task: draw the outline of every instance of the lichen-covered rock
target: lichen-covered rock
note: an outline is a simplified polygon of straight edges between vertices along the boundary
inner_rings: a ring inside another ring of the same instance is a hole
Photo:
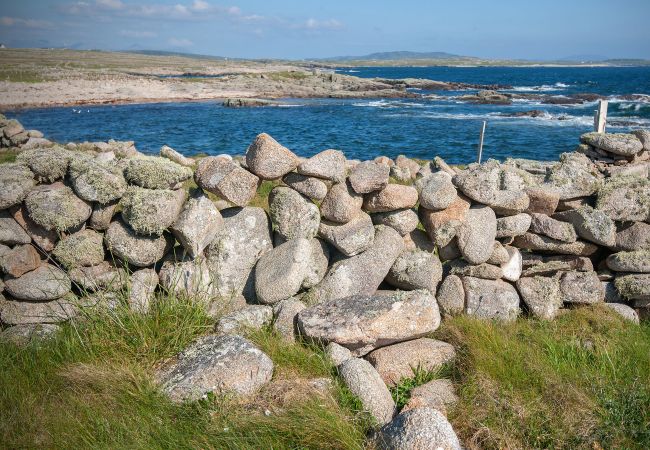
[[[559,241],[571,243],[577,241],[577,234],[572,224],[552,218],[543,214],[531,213],[532,220],[529,229],[531,232],[546,236]]]
[[[365,295],[372,295],[386,276],[396,259],[402,251],[404,246],[401,236],[391,228],[378,225],[375,229],[375,237],[371,246],[365,252],[337,262],[332,265],[321,282],[309,291],[303,300],[309,304],[358,294]]]
[[[547,182],[556,189],[560,196],[560,200],[589,196],[596,192],[600,187],[602,183],[602,176],[595,165],[583,154],[573,152],[560,154],[560,162],[552,166],[547,175]]]
[[[386,164],[378,164],[373,161],[365,161],[356,165],[351,171],[349,178],[350,183],[355,192],[362,194],[366,194],[375,191],[381,190],[388,185],[390,169]]]
[[[223,224],[223,219],[219,211],[211,200],[201,192],[196,192],[185,204],[183,209],[171,228],[172,233],[181,244],[190,257],[194,258],[199,256],[215,237]]]
[[[198,339],[156,372],[156,378],[162,389],[172,400],[177,402],[198,400],[209,393],[225,394],[229,393],[244,396],[253,394],[272,379],[273,363],[269,357],[241,336],[231,335],[207,335]]]
[[[195,160],[191,158],[186,157],[172,148],[166,145],[162,145],[160,152],[160,156],[165,158],[169,160],[182,166],[188,167],[192,168],[195,164]]]
[[[189,179],[192,175],[192,169],[180,165],[167,159],[153,156],[142,156],[130,159],[124,171],[124,175],[128,182],[147,189],[175,189],[182,182]]]
[[[331,341],[325,348],[325,353],[329,358],[333,364],[337,367],[344,363],[344,362],[353,358],[352,353],[346,348]]]
[[[259,330],[266,326],[270,325],[273,319],[273,308],[265,305],[248,305],[242,309],[226,314],[219,320],[215,326],[215,332],[218,334],[239,334],[251,330]]]
[[[105,204],[95,203],[90,217],[88,221],[88,225],[89,227],[98,231],[105,231],[109,227],[120,201],[116,200]]]
[[[285,147],[280,144],[269,135],[265,133],[260,133],[255,139],[248,148],[246,152],[246,165],[249,170],[261,178],[270,180],[280,178],[298,167],[299,159],[295,154]]]
[[[521,213],[511,216],[501,217],[497,218],[497,229],[496,238],[503,238],[519,236],[525,234],[529,229],[532,222],[532,218],[530,214],[525,213]]]
[[[260,257],[255,270],[255,288],[258,301],[265,304],[273,304],[293,296],[299,291],[308,273],[312,257],[312,246],[309,239],[301,238],[288,240],[288,241],[274,248]]]
[[[104,238],[107,249],[116,257],[136,267],[146,267],[154,264],[160,260],[171,247],[172,241],[166,233],[159,236],[145,236],[136,234],[132,229],[121,221],[115,221],[110,225],[105,234]]]
[[[364,196],[363,207],[366,212],[385,212],[408,208],[412,208],[418,201],[418,195],[417,191],[414,187],[396,184],[390,184],[380,190],[372,192]]]
[[[243,208],[229,208],[221,211],[224,221],[215,238],[205,250],[205,254],[208,262],[216,295],[228,299],[233,298],[243,293],[247,300],[251,301],[255,300],[254,270],[255,264],[261,256],[273,248],[269,221],[266,213],[263,209],[255,207],[245,207]]]
[[[458,196],[447,209],[436,211],[428,210],[422,207],[419,208],[419,212],[420,220],[425,228],[430,238],[437,246],[442,247],[448,244],[456,235],[459,227],[465,220],[466,215],[470,208],[470,202],[465,196]]]
[[[197,302],[202,302],[207,303],[212,297],[215,288],[208,264],[204,258],[200,257],[195,259],[186,257],[171,258],[164,262],[159,271],[159,282],[162,288],[176,296],[182,297]]]
[[[314,200],[322,201],[326,196],[328,192],[328,187],[326,183],[317,178],[299,174],[294,172],[291,172],[284,176],[283,180],[285,184],[302,194]]]
[[[436,379],[419,386],[411,390],[410,394],[410,398],[407,404],[401,410],[402,413],[413,409],[427,407],[435,409],[446,416],[448,407],[458,403],[459,399],[455,392],[453,384],[450,379]]]
[[[285,341],[294,342],[296,339],[296,334],[297,328],[296,326],[297,316],[299,312],[306,308],[306,305],[295,297],[294,297],[280,301],[275,306],[274,304],[273,311],[274,318],[273,323],[273,328]]]
[[[78,228],[90,217],[92,210],[90,204],[76,196],[72,190],[68,187],[59,182],[49,185],[40,185],[31,190],[25,199],[25,205],[28,215],[34,222],[47,230],[55,230],[60,232],[64,232]]]
[[[509,261],[510,257],[505,247],[498,241],[494,241],[493,245],[493,249],[490,257],[487,262],[488,264],[499,265],[503,264]]]
[[[604,185],[598,190],[596,206],[596,209],[602,211],[613,220],[620,221],[646,221],[650,220],[650,180],[632,176],[609,178]]]
[[[629,275],[617,276],[615,279],[614,283],[617,290],[623,298],[630,300],[650,301],[650,274],[627,274]]]
[[[0,210],[8,208],[21,203],[28,193],[35,186],[34,175],[25,165],[15,163],[9,164],[0,164],[0,185],[2,188],[0,191]]]
[[[402,379],[414,378],[415,370],[434,371],[440,369],[443,365],[452,361],[456,355],[454,348],[451,344],[428,338],[421,338],[379,348],[369,353],[366,358],[375,368],[385,383],[389,386],[398,385]]]
[[[602,302],[604,301],[605,292],[596,272],[578,272],[572,271],[563,273],[560,280],[560,289],[563,301],[567,303],[590,304]]]
[[[341,184],[345,179],[345,167],[346,159],[344,154],[339,150],[329,149],[323,151],[304,161],[298,165],[297,171],[301,174],[330,180]]]
[[[85,229],[65,237],[58,242],[52,254],[67,270],[79,266],[90,266],[100,264],[104,259],[103,235],[95,231],[89,229]]]
[[[616,248],[622,251],[631,251],[643,249],[650,250],[650,224],[642,222],[633,222],[635,223],[625,225],[619,229],[616,235]]]
[[[643,149],[643,145],[639,139],[633,134],[626,134],[589,132],[584,134],[579,138],[581,142],[613,154],[627,156],[632,156],[634,155]]]
[[[420,250],[405,250],[400,254],[391,267],[389,272],[386,277],[386,281],[390,284],[398,288],[407,290],[426,289],[435,295],[436,289],[442,278],[442,265],[437,255],[433,253]]]
[[[597,246],[591,243],[578,240],[572,243],[566,243],[528,232],[514,238],[512,245],[519,248],[535,251],[569,255],[588,256],[593,254],[598,250]]]
[[[524,212],[531,213],[535,213],[544,214],[549,216],[553,214],[557,208],[560,198],[560,194],[553,188],[547,185],[540,185],[542,186],[526,188],[526,192],[529,198],[529,208]]]
[[[471,207],[467,212],[465,220],[458,229],[457,236],[457,244],[460,251],[464,258],[472,264],[480,264],[486,262],[490,257],[493,247],[493,243],[496,237],[496,216],[494,212],[490,207],[483,206]]]
[[[549,277],[536,276],[532,277],[522,277],[515,283],[523,301],[526,305],[531,315],[539,319],[550,320],[554,319],[563,303],[563,299],[560,290],[560,283],[558,277]]]
[[[73,158],[73,153],[63,148],[57,146],[49,149],[40,148],[22,151],[17,157],[16,161],[25,165],[30,169],[40,182],[49,183],[62,179],[66,176],[70,162]]]
[[[4,280],[6,292],[16,299],[31,301],[43,301],[54,300],[62,297],[69,293],[71,288],[71,284],[70,279],[65,272],[50,264],[43,264],[34,270],[24,274],[18,278],[7,278]]]
[[[443,280],[437,293],[436,298],[441,314],[445,317],[455,316],[463,312],[465,305],[465,294],[463,284],[461,278],[455,275],[448,275]]]
[[[298,315],[298,326],[302,335],[308,339],[323,344],[335,342],[351,350],[354,356],[362,356],[379,347],[422,337],[438,328],[440,324],[440,316],[436,300],[430,292],[421,290],[407,292],[395,291],[380,291],[372,295],[357,295],[326,301],[301,311]]]
[[[378,373],[368,361],[362,359],[352,358],[342,363],[339,367],[339,375],[352,394],[356,396],[360,401],[363,407],[373,418],[379,424],[387,424],[392,418],[395,411],[395,405],[390,392]]]
[[[104,163],[100,163],[93,160],[75,159],[71,161],[69,170],[70,180],[75,191],[78,196],[86,201],[97,202],[101,204],[107,204],[122,197],[127,189],[127,184],[122,171],[115,166]]]
[[[432,210],[442,210],[448,208],[457,197],[457,192],[452,182],[451,176],[444,172],[437,172],[420,179],[415,183],[420,196],[420,204],[425,208]]]
[[[257,188],[260,182],[259,178],[229,159],[221,157],[206,157],[201,160],[195,172],[195,180],[198,186],[205,191],[213,193],[225,200],[237,206],[242,207],[246,205],[255,197]]]
[[[618,252],[607,257],[606,262],[608,267],[612,270],[620,272],[650,273],[650,250],[636,250],[638,251],[624,252]]]
[[[314,238],[309,240],[311,247],[312,247],[311,256],[307,269],[307,273],[302,284],[302,289],[309,289],[318,284],[324,277],[329,267],[330,250],[327,244],[323,239]]]
[[[1,271],[13,278],[17,278],[26,273],[36,269],[41,263],[40,255],[32,245],[27,244],[23,245],[18,245],[8,251],[4,254],[0,256],[0,271]]]
[[[13,246],[19,244],[28,244],[31,242],[31,238],[16,220],[10,215],[8,211],[0,211],[0,243]]]
[[[451,267],[450,274],[455,275],[472,277],[492,280],[496,280],[503,277],[503,272],[501,267],[490,264],[484,263],[477,265],[468,264],[468,263],[462,260],[455,260],[450,262],[449,266]]]
[[[104,261],[99,264],[87,267],[79,266],[70,270],[68,274],[74,284],[81,290],[87,292],[92,292],[100,290],[110,292],[114,292],[121,291],[127,282],[128,276],[126,270],[121,267],[117,267],[107,261]]]
[[[176,221],[181,213],[186,196],[186,191],[179,190],[148,189],[136,186],[130,186],[125,193],[120,202],[122,208],[121,217],[136,233],[144,235],[160,235]]]
[[[151,305],[155,297],[155,291],[158,285],[159,281],[158,275],[154,269],[141,269],[132,273],[129,279],[130,282],[128,294],[128,303],[130,308],[137,312],[145,314],[149,311]]]
[[[464,277],[462,278],[465,295],[465,312],[469,315],[482,319],[493,319],[505,321],[512,321],[516,319],[520,312],[519,305],[520,300],[516,289],[510,284],[501,280],[488,280],[471,277]]]
[[[48,252],[53,250],[57,241],[59,240],[59,233],[55,230],[47,230],[30,219],[23,204],[23,206],[19,207],[15,206],[10,209],[11,216],[24,230],[33,241],[34,244],[42,250]],[[0,212],[0,224],[2,221],[3,212]]]
[[[595,243],[602,246],[613,247],[616,243],[616,227],[613,221],[602,211],[594,209],[589,206],[585,206],[580,208],[561,212],[555,214],[554,218],[570,223],[581,238]]]
[[[69,294],[68,296],[51,301],[21,301],[6,299],[0,293],[0,321],[5,324],[10,325],[21,325],[45,323],[59,323],[74,318],[79,312],[74,295]]]
[[[375,232],[372,220],[370,216],[361,210],[358,215],[348,222],[344,224],[337,223],[324,220],[320,222],[318,235],[330,243],[346,256],[351,256],[356,255],[364,251],[373,243]]]
[[[377,448],[381,450],[403,450],[426,449],[461,450],[461,444],[451,425],[440,411],[428,407],[410,409],[398,415],[393,421],[382,427],[376,440]]]
[[[378,225],[386,225],[396,230],[400,235],[404,236],[416,229],[419,222],[418,214],[412,209],[402,209],[394,211],[375,213],[371,216],[373,224]]]
[[[320,211],[323,218],[330,221],[340,223],[347,223],[360,213],[363,202],[363,197],[355,192],[348,183],[337,183],[332,186],[320,206]]]
[[[317,206],[308,199],[292,189],[287,187],[279,186],[272,190],[269,196],[269,212],[272,220],[275,225],[280,236],[285,240],[299,238],[311,238],[317,235],[320,222],[320,212]]]

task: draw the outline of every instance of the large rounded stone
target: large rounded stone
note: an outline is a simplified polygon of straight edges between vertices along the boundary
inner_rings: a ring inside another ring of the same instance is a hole
[[[327,301],[305,309],[298,314],[298,325],[302,335],[311,340],[323,344],[335,342],[351,350],[355,356],[362,356],[376,348],[421,337],[437,329],[440,324],[440,316],[436,300],[430,292],[421,290],[407,292],[395,291],[380,291],[373,295],[356,295]]]
[[[301,174],[330,180],[341,184],[345,179],[345,167],[346,159],[344,154],[339,150],[329,149],[323,151],[304,161],[298,166],[297,171]]]
[[[437,255],[430,252],[419,250],[406,250],[401,253],[395,261],[386,277],[386,281],[390,284],[398,288],[408,290],[425,289],[435,294],[438,285],[442,278],[442,265]]]
[[[326,221],[321,221],[318,235],[330,243],[346,256],[351,256],[356,255],[366,250],[373,243],[375,231],[371,217],[361,210],[358,215],[348,222],[344,224]]]
[[[485,262],[490,258],[493,248],[493,243],[496,237],[496,216],[494,212],[490,207],[482,206],[472,207],[467,213],[465,220],[458,229],[457,240],[458,248],[465,259],[472,264],[480,264]]]
[[[273,372],[273,363],[269,357],[241,336],[222,335],[224,336],[208,335],[200,338],[185,349],[179,355],[156,372],[156,378],[162,389],[172,400],[177,402],[198,400],[207,394],[213,392],[220,394],[234,394],[245,397],[254,393],[271,379]]]
[[[416,229],[419,222],[418,214],[412,209],[402,209],[400,210],[377,213],[372,214],[372,222],[376,225],[386,225],[396,230],[400,235],[404,236]]]
[[[549,169],[547,176],[547,182],[560,194],[560,200],[564,200],[582,197],[589,196],[598,190],[602,183],[602,176],[596,166],[583,154],[573,152],[560,154],[560,161]]]
[[[214,284],[210,272],[209,267],[205,259],[201,257],[195,259],[187,257],[171,258],[164,262],[159,272],[159,282],[162,288],[178,297],[189,299],[193,302],[206,302],[212,298],[214,290]]]
[[[465,303],[466,313],[481,319],[509,321],[514,321],[520,312],[519,305],[520,300],[516,289],[510,284],[501,280],[488,280],[471,277],[464,277],[462,278],[465,295]]]
[[[631,251],[643,249],[650,250],[650,224],[642,222],[635,222],[622,227],[621,226],[616,235],[616,248],[623,251]]]
[[[552,320],[557,314],[563,303],[560,287],[559,278],[555,277],[549,277],[536,276],[532,277],[522,277],[515,283],[523,301],[526,305],[530,314],[534,317],[546,320]]]
[[[103,205],[96,202],[93,206],[93,210],[88,222],[89,227],[99,231],[105,231],[110,224],[115,214],[119,201],[114,201]]]
[[[177,188],[178,184],[188,179],[192,176],[192,170],[164,158],[152,156],[142,156],[130,159],[124,171],[125,178],[132,184],[149,189],[172,189]]]
[[[602,246],[614,247],[616,243],[616,227],[613,221],[602,211],[594,209],[588,206],[580,208],[557,213],[554,216],[556,219],[567,222],[572,226],[580,237],[584,239],[595,243]]]
[[[8,208],[21,203],[29,192],[35,185],[34,174],[25,166],[21,164],[0,164],[0,185],[2,188],[0,191],[0,210]]]
[[[272,220],[275,225],[280,236],[285,240],[299,238],[311,238],[317,235],[320,222],[320,212],[317,206],[308,199],[292,189],[287,187],[280,186],[273,189],[269,196],[269,212]]]
[[[322,217],[327,220],[339,223],[347,223],[360,213],[363,202],[363,197],[352,190],[351,186],[346,183],[337,183],[331,187],[325,198],[321,204],[320,209]]]
[[[76,298],[71,294],[63,298],[50,301],[43,301],[33,302],[12,300],[6,299],[0,293],[0,321],[5,324],[10,325],[21,325],[47,323],[59,323],[73,318],[78,314],[79,310],[77,306]]]
[[[637,251],[616,253],[609,256],[606,261],[608,267],[612,270],[619,272],[627,272],[650,273],[650,250],[639,250]]]
[[[407,404],[402,408],[401,412],[403,413],[409,410],[418,408],[429,407],[434,409],[446,416],[448,407],[452,406],[459,402],[459,397],[456,395],[453,383],[448,379],[435,379],[412,389],[410,393],[410,398]]]
[[[107,249],[115,256],[132,265],[138,267],[146,267],[154,264],[160,260],[171,246],[172,242],[169,237],[165,234],[158,236],[145,236],[139,235],[121,221],[115,221],[109,226],[104,237]]]
[[[442,413],[432,408],[425,407],[412,409],[400,414],[390,423],[382,427],[375,442],[379,450],[405,450],[424,449],[461,450],[461,444],[451,425]]]
[[[371,246],[364,252],[333,264],[321,282],[309,291],[302,300],[309,304],[358,294],[367,295],[372,295],[376,290],[389,272],[390,268],[403,249],[404,245],[402,238],[394,229],[382,226],[376,226],[375,237]]]
[[[259,330],[270,325],[273,319],[273,308],[265,305],[247,305],[242,309],[228,313],[221,318],[214,327],[217,334],[235,334],[242,333],[253,330]]]
[[[534,213],[531,213],[531,224],[529,228],[531,232],[547,236],[551,238],[559,241],[571,243],[577,241],[577,233],[572,224],[557,220],[546,215]]]
[[[0,271],[1,271],[13,278],[19,277],[28,272],[35,270],[41,263],[40,255],[32,245],[27,244],[25,245],[17,245],[12,249],[8,249],[4,254],[0,254]]]
[[[604,302],[605,292],[596,272],[580,272],[572,271],[563,273],[560,280],[560,290],[563,301],[567,303],[590,304]]]
[[[288,173],[290,174],[285,175],[283,179],[284,183],[298,192],[314,200],[322,201],[326,196],[328,192],[328,187],[326,183],[317,178],[299,174],[294,172]]]
[[[30,301],[45,301],[58,299],[66,295],[71,290],[71,283],[69,278],[65,272],[52,265],[45,264],[32,271],[24,274],[18,278],[7,278],[4,280],[5,284],[5,291],[15,298]]]
[[[186,192],[182,189],[176,190],[170,190],[148,189],[135,186],[130,186],[125,193],[120,202],[122,209],[121,217],[137,233],[145,235],[160,235],[176,221],[181,213],[186,196]]]
[[[390,184],[379,191],[372,192],[364,196],[363,208],[367,212],[383,212],[392,211],[400,209],[411,208],[418,202],[418,194],[415,187],[395,184]]]
[[[443,365],[452,361],[456,355],[454,348],[451,344],[428,338],[421,338],[380,348],[369,353],[366,358],[376,369],[385,383],[390,386],[398,385],[403,379],[413,378],[415,375],[414,371],[418,369],[426,371],[435,371],[440,369]]]
[[[103,235],[95,231],[89,229],[85,229],[65,237],[58,242],[52,254],[62,265],[68,269],[80,266],[90,266],[100,264],[104,259]]]
[[[419,213],[420,219],[430,238],[433,243],[440,247],[447,245],[456,235],[459,227],[465,220],[466,215],[470,208],[470,202],[465,196],[458,196],[447,209],[439,211],[434,211],[421,207],[419,209]]]
[[[629,275],[617,276],[614,282],[616,288],[622,297],[626,299],[646,302],[650,301],[650,274],[627,274]]]
[[[352,170],[349,176],[350,183],[355,192],[361,194],[365,194],[385,188],[388,185],[390,169],[386,164],[378,164],[373,161],[365,161],[356,165]]]
[[[610,178],[598,192],[596,208],[602,211],[613,220],[620,221],[646,221],[650,220],[650,179],[632,176]]]
[[[280,178],[298,167],[299,159],[295,154],[285,147],[281,145],[269,135],[265,133],[261,133],[255,139],[248,148],[246,152],[246,165],[249,170],[261,178],[270,180]]]
[[[392,418],[395,411],[395,405],[390,392],[378,373],[368,361],[362,359],[352,358],[342,363],[339,367],[339,375],[348,388],[360,401],[363,407],[373,418],[379,424],[387,424]]]
[[[72,190],[61,183],[58,182],[50,185],[41,185],[33,189],[27,196],[25,200],[25,204],[29,217],[37,224],[48,230],[55,230],[61,232],[72,230],[79,227],[90,217],[92,210],[90,204],[76,196]]]
[[[465,307],[465,294],[463,284],[461,278],[455,275],[449,275],[444,278],[436,296],[440,311],[444,317],[450,317],[462,313]]]
[[[448,208],[457,197],[457,192],[451,180],[451,176],[444,172],[437,172],[416,181],[416,186],[420,196],[420,204],[425,208],[432,210],[442,210]]]
[[[581,142],[613,154],[627,156],[632,156],[639,152],[643,149],[643,144],[634,134],[623,134],[590,132],[582,135],[580,138]]]
[[[21,152],[17,157],[16,161],[29,167],[39,181],[45,183],[51,183],[65,177],[67,173],[70,162],[74,154],[66,149],[57,146],[49,149],[38,148]]]
[[[261,256],[273,248],[269,221],[266,213],[263,209],[256,207],[246,207],[242,208],[229,208],[221,211],[224,221],[215,238],[205,250],[215,291],[218,296],[230,299],[242,294],[251,302],[255,299],[254,270],[255,264]]]
[[[289,240],[261,256],[255,270],[255,288],[258,301],[265,304],[272,304],[291,297],[299,291],[308,273],[312,255],[312,246],[309,239],[302,238]]]
[[[172,233],[181,244],[189,256],[197,258],[215,237],[220,229],[223,225],[223,219],[219,211],[211,200],[200,191],[192,196],[185,204],[181,213],[173,224],[171,228]]]
[[[497,231],[496,238],[502,238],[513,237],[522,235],[528,231],[532,222],[531,214],[521,213],[511,216],[501,217],[497,218]]]
[[[217,156],[203,158],[198,165],[195,175],[195,180],[198,186],[205,191],[213,193],[217,195],[221,198],[237,206],[245,206],[255,197],[257,188],[260,182],[259,178],[229,159]]]
[[[107,204],[122,197],[127,188],[127,184],[122,172],[118,167],[107,164],[99,163],[93,160],[76,159],[71,162],[69,172],[72,185],[77,195],[81,198],[87,201],[97,202],[101,204]]]

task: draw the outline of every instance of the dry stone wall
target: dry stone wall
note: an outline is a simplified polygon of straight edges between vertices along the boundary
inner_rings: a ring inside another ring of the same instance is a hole
[[[426,338],[447,317],[464,313],[485,320],[512,321],[522,314],[550,321],[567,308],[602,303],[632,322],[649,316],[650,307],[650,132],[642,129],[631,134],[584,134],[576,151],[562,154],[558,162],[511,159],[453,168],[438,158],[433,162],[415,161],[404,156],[363,161],[347,160],[341,151],[329,149],[303,159],[265,133],[257,136],[241,159],[222,154],[193,160],[164,145],[159,156],[142,155],[130,141],[57,145],[44,139],[39,132],[25,131],[18,122],[0,117],[2,146],[20,150],[15,163],[0,164],[0,317],[6,338],[42,336],[93,308],[114,308],[124,297],[135,311],[146,312],[161,290],[201,303],[208,313],[220,317],[213,336],[204,338],[180,355],[178,366],[161,368],[160,379],[166,391],[179,400],[199,397],[212,389],[251,393],[272,376],[272,362],[241,336],[227,340],[216,336],[235,336],[247,327],[273,326],[288,340],[302,339],[323,345],[341,368],[344,380],[382,427],[379,446],[410,439],[416,422],[451,449],[459,444],[444,415],[444,407],[454,395],[443,381],[423,389],[427,394],[398,416],[386,387],[418,365],[433,369],[455,357],[450,345]],[[248,383],[215,369],[239,364],[241,349],[254,348],[242,371],[255,367],[263,374]],[[258,187],[270,179],[275,185],[268,197],[268,209],[249,205],[259,200]],[[193,371],[203,371],[207,386],[193,385]]]

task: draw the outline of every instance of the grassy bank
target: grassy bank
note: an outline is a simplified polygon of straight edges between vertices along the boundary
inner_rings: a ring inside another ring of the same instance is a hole
[[[125,309],[93,315],[82,324],[68,325],[51,341],[21,349],[9,343],[0,343],[0,440],[6,448],[42,447],[61,448],[362,448],[371,423],[354,398],[337,382],[335,371],[320,349],[282,342],[275,334],[267,330],[250,333],[248,337],[272,358],[276,367],[273,381],[256,397],[245,402],[213,397],[187,405],[172,404],[156,388],[151,377],[156,364],[179,351],[196,337],[210,331],[214,323],[193,303],[163,297],[148,315],[140,316]],[[650,442],[650,326],[627,324],[598,308],[572,311],[551,324],[522,319],[507,326],[460,318],[446,322],[435,335],[457,345],[459,361],[442,372],[453,379],[462,401],[450,413],[450,420],[469,448],[649,448]],[[331,395],[302,395],[287,398],[287,391],[299,391],[308,379],[332,377]],[[431,374],[417,373],[417,380],[405,380],[392,392],[401,404],[406,402],[411,388],[432,378]]]

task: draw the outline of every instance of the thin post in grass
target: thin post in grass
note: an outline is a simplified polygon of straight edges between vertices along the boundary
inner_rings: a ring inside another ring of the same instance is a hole
[[[487,122],[483,121],[481,130],[480,135],[480,139],[477,154],[477,163],[481,164],[483,147],[484,140],[484,136]]]
[[[594,131],[598,133],[604,133],[605,131],[607,119],[608,101],[606,100],[599,100],[598,108],[594,113]]]

